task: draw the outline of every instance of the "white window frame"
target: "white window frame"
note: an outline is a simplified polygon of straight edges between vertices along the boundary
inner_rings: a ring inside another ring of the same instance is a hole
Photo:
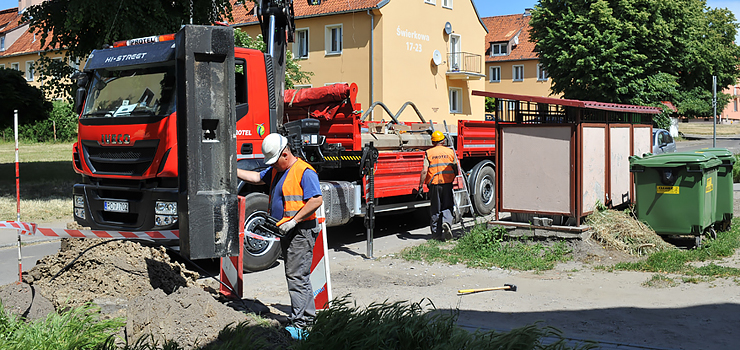
[[[462,96],[462,88],[456,87],[449,87],[449,112],[453,114],[459,114],[463,113],[462,106],[463,99]]]
[[[489,69],[489,82],[492,83],[499,83],[501,80],[501,66],[490,66]],[[494,79],[494,70],[497,70],[498,74],[497,75],[497,79]]]
[[[293,48],[292,52],[295,59],[308,59],[310,52],[309,48],[310,46],[310,33],[309,28],[299,28],[295,30],[295,41],[293,44]],[[303,32],[305,32],[305,55],[301,56],[300,54],[301,44],[299,34]]]
[[[0,39],[0,51],[5,51],[5,36],[1,36]]]
[[[490,57],[497,56],[504,56],[508,55],[508,44],[506,43],[495,43],[491,44],[491,52]],[[498,53],[494,53],[494,47],[498,47],[499,48],[499,52]],[[505,48],[506,52],[501,53],[501,48]]]
[[[442,0],[442,7],[445,8],[449,9],[453,9],[453,0]]]
[[[343,50],[343,24],[334,24],[330,25],[325,25],[325,55],[341,55]],[[332,44],[334,44],[333,37],[332,39],[333,34],[333,30],[338,28],[340,32],[338,46],[338,50],[332,50]]]
[[[449,63],[451,71],[462,70],[462,58],[459,56],[461,52],[461,35],[457,34],[450,34],[450,41],[449,39],[450,45],[449,49],[450,55]]]
[[[15,63],[11,63],[11,69],[13,69],[19,71],[20,71],[19,67],[19,62],[13,62]]]
[[[26,61],[26,72],[25,70],[26,81],[34,81],[35,75],[34,69],[33,66],[35,62],[33,61]]]
[[[513,65],[512,68],[512,81],[517,82],[522,82],[524,79],[524,65]],[[519,68],[521,69],[519,78],[518,76],[517,78],[517,68]]]
[[[424,0],[424,3],[432,5],[435,5],[436,7],[436,0]]]
[[[539,64],[537,64],[537,81],[547,81],[549,78],[549,74],[547,74],[547,71],[543,68],[541,63]]]

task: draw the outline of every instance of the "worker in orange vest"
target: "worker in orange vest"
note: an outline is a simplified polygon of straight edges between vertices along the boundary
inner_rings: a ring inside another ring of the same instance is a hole
[[[443,144],[445,137],[443,133],[439,131],[433,131],[431,138],[433,146],[425,152],[425,156],[423,169],[421,173],[419,185],[419,192],[423,191],[423,185],[427,184],[431,201],[430,211],[431,217],[430,227],[432,234],[432,238],[443,241],[448,240],[453,238],[451,226],[453,221],[452,211],[454,207],[453,190],[453,183],[458,172],[458,168],[454,151]]]
[[[262,145],[262,150],[267,168],[260,172],[237,169],[237,176],[244,181],[257,185],[270,184],[270,199],[269,212],[272,217],[279,220],[277,226],[283,236],[280,241],[289,293],[291,301],[290,325],[286,328],[294,338],[301,338],[305,336],[304,328],[316,314],[312,287],[310,281],[310,270],[314,245],[321,228],[317,223],[315,211],[324,203],[317,173],[309,164],[293,155],[286,137],[273,132],[264,138]]]

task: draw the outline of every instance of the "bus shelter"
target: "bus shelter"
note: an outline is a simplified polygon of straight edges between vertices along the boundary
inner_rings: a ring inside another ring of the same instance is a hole
[[[633,182],[629,167],[629,156],[652,152],[652,117],[661,112],[661,108],[552,98],[479,91],[473,91],[473,95],[496,98],[495,112],[486,117],[496,121],[496,191],[495,220],[499,220],[501,211],[511,213],[512,221],[530,223],[543,221],[532,219],[544,217],[547,224],[540,225],[580,226],[582,219],[593,211],[598,202],[610,208],[625,206],[633,200]]]

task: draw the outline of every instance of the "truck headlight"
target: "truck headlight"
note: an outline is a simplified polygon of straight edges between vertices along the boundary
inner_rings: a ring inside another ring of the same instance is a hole
[[[177,215],[177,202],[171,202],[157,201],[155,205],[155,214],[166,215]]]
[[[166,226],[171,225],[177,222],[178,218],[177,216],[165,215],[155,215],[155,225],[158,226]]]
[[[86,220],[85,213],[85,209],[83,208],[74,208],[74,215],[79,218],[84,220],[85,218]]]
[[[77,208],[84,208],[85,205],[84,198],[82,195],[75,195],[74,198],[74,207]]]

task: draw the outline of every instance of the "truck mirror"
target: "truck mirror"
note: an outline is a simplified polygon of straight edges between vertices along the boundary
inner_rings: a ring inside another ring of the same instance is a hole
[[[82,111],[82,108],[84,104],[84,101],[86,97],[86,91],[84,87],[79,87],[76,91],[75,102],[74,109],[75,107],[75,112],[78,116]]]

